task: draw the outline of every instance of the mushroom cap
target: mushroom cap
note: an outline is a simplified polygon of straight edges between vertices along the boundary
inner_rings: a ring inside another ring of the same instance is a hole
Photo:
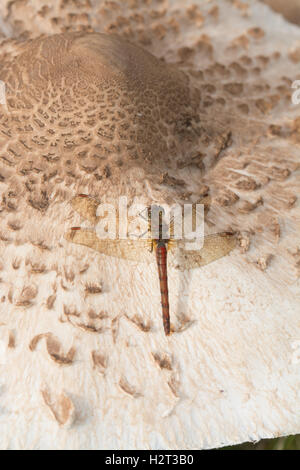
[[[1,117],[16,137],[22,133],[22,141],[15,142],[15,158],[9,161],[11,166],[25,177],[25,186],[30,185],[32,152],[36,153],[34,160],[36,172],[43,176],[38,188],[36,197],[32,195],[29,199],[30,205],[44,209],[54,184],[57,189],[57,183],[50,182],[49,174],[59,173],[63,185],[81,187],[95,185],[91,192],[102,199],[112,193],[115,199],[122,188],[123,194],[136,193],[136,189],[132,187],[132,178],[136,178],[136,173],[147,172],[148,178],[156,178],[160,181],[163,173],[170,169],[176,170],[176,159],[195,144],[197,135],[189,130],[191,122],[199,120],[197,112],[200,99],[199,90],[190,87],[188,77],[174,66],[165,64],[149,53],[117,36],[94,33],[67,33],[31,41],[23,46],[20,54],[3,64],[1,75],[6,85],[7,113]],[[21,159],[17,159],[23,145],[32,150]],[[26,193],[26,189],[18,193],[18,198],[22,199]]]
[[[300,6],[298,0],[290,0],[286,1],[282,0],[263,0],[266,4],[270,6],[274,11],[279,13],[283,15],[287,20],[291,22],[299,25],[300,23]]]
[[[1,262],[1,375],[0,392],[1,448],[105,448],[190,449],[214,447],[299,432],[299,421],[295,410],[299,387],[298,359],[299,321],[299,126],[296,107],[291,103],[292,81],[299,78],[297,53],[300,31],[257,2],[192,2],[183,7],[175,0],[169,7],[161,1],[148,10],[133,2],[100,2],[97,7],[87,6],[87,17],[76,7],[62,9],[61,21],[41,2],[38,11],[41,22],[28,20],[37,6],[12,4],[7,12],[7,28],[25,35],[19,39],[3,39],[1,45],[0,78],[6,84],[6,104],[2,106],[0,118]],[[239,233],[240,248],[218,262],[192,272],[169,271],[171,318],[176,333],[167,338],[163,335],[157,271],[151,267],[115,259],[67,242],[63,236],[68,228],[83,222],[70,205],[71,197],[82,192],[103,201],[117,201],[122,194],[131,202],[193,202],[209,193],[212,203],[207,216],[207,231],[233,230]],[[23,432],[35,409],[29,432]],[[50,37],[36,35],[63,32]]]

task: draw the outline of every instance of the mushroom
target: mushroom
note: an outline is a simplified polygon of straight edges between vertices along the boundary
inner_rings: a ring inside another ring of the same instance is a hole
[[[273,10],[281,14],[289,21],[296,24],[300,24],[300,8],[299,1],[297,0],[291,0],[287,1],[281,0],[263,0],[266,4],[270,6]]]
[[[3,336],[0,363],[0,448],[71,449],[193,449],[217,447],[299,432],[299,268],[300,264],[299,151],[299,128],[298,107],[292,104],[292,82],[298,79],[300,31],[257,1],[203,2],[152,2],[150,6],[133,0],[79,4],[4,2],[0,8],[5,21],[1,43],[0,79],[5,83],[6,101],[1,106],[0,124],[1,270],[0,320]],[[223,258],[194,272],[168,272],[173,334],[166,338],[160,324],[161,309],[156,269],[102,255],[94,250],[67,241],[63,236],[70,227],[81,225],[82,219],[69,202],[80,192],[105,203],[116,203],[120,195],[127,197],[129,203],[188,203],[210,196],[205,228],[213,232],[230,229],[239,235],[239,247]],[[9,347],[8,332],[13,332],[14,347]]]

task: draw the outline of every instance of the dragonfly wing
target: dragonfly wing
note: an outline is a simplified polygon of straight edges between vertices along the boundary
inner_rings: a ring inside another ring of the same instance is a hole
[[[108,256],[134,261],[150,263],[155,261],[155,255],[150,250],[151,246],[149,240],[143,239],[131,240],[133,239],[102,239],[98,238],[95,231],[86,229],[79,229],[73,230],[72,229],[65,233],[65,239],[73,243],[83,245],[88,247]]]
[[[94,198],[87,195],[82,194],[76,196],[71,199],[71,205],[74,210],[83,218],[87,220],[95,226],[100,223],[104,230],[109,227],[118,227],[121,221],[122,224],[124,220],[120,221],[118,211],[111,207],[112,211],[107,211],[104,207],[103,214],[100,210],[100,215],[97,215],[97,210],[101,202]],[[127,220],[129,227],[133,221],[137,219],[137,215],[128,215]],[[143,231],[139,226],[141,222],[134,227],[139,234]],[[128,234],[128,226],[127,228],[127,236]]]
[[[90,222],[94,224],[96,224],[97,220],[97,216],[96,215],[97,208],[100,203],[100,202],[93,198],[86,195],[78,195],[74,197],[73,197],[71,201],[71,205],[74,210],[81,216],[86,219]]]
[[[222,232],[222,233],[205,236],[203,246],[200,250],[185,250],[185,241],[171,242],[169,250],[170,254],[169,259],[170,265],[182,271],[196,268],[204,266],[225,256],[231,252],[236,247],[236,238],[234,234],[227,232]]]

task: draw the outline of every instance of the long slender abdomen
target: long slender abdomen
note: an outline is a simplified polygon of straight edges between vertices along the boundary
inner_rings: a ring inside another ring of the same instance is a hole
[[[168,290],[167,267],[167,248],[165,242],[160,242],[162,243],[158,243],[156,250],[156,256],[159,276],[161,296],[162,311],[163,317],[163,323],[165,334],[168,335],[170,334],[170,324],[169,307]]]

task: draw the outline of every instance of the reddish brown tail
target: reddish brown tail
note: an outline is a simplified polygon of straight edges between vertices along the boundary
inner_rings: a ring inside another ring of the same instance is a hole
[[[167,248],[164,242],[159,242],[156,249],[156,256],[159,276],[161,296],[162,311],[163,317],[163,323],[165,334],[168,335],[170,334],[170,324],[169,307],[168,290],[167,267]]]

